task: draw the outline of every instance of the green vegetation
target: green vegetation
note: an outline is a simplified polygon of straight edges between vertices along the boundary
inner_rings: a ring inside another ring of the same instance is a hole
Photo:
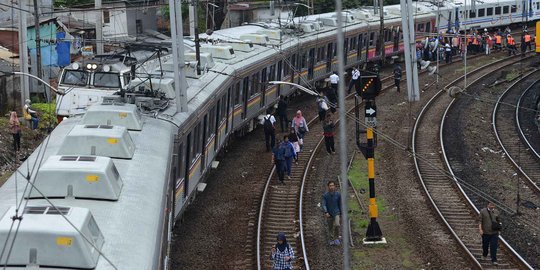
[[[39,118],[39,128],[45,128],[50,127],[54,128],[57,124],[57,120],[55,112],[56,108],[56,104],[54,103],[34,103],[33,105],[32,103],[32,108],[36,110],[40,113]]]
[[[94,0],[55,0],[54,3],[55,7],[75,7],[88,4],[93,4],[94,2]]]

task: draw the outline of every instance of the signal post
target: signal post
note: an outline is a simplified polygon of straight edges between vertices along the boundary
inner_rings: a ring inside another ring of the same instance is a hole
[[[359,141],[359,133],[362,133],[359,129],[359,122],[357,122],[357,144],[367,160],[369,189],[369,215],[370,221],[366,232],[366,236],[363,240],[363,244],[385,244],[386,242],[379,225],[377,221],[378,213],[378,208],[376,203],[375,190],[375,158],[374,156],[376,143],[374,129],[377,125],[376,116],[377,109],[376,108],[375,98],[379,93],[381,89],[381,84],[379,74],[375,75],[361,76],[361,87],[358,92],[364,101],[365,109],[364,111],[367,140],[366,144]],[[359,106],[356,106],[357,116],[359,115]]]

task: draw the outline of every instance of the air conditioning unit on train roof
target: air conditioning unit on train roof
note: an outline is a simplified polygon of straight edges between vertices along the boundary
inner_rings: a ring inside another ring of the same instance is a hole
[[[232,46],[224,45],[202,45],[200,48],[201,52],[209,53],[215,58],[223,59],[227,60],[235,58],[234,50]],[[202,63],[201,62],[201,67],[203,67]],[[186,61],[190,61],[188,60],[186,59]]]
[[[305,33],[309,33],[314,32],[316,31],[315,27],[313,23],[301,23],[299,26],[300,29]]]
[[[354,22],[354,16],[348,13],[344,14],[342,14],[342,22],[346,23],[350,23]],[[332,15],[333,18],[336,18],[336,15]]]
[[[28,269],[47,268],[92,269],[96,268],[100,253],[96,250],[101,250],[104,243],[104,237],[90,211],[86,208],[72,207],[53,207],[47,204],[46,206],[38,206],[28,205],[20,215],[24,213],[24,221],[20,222],[17,231],[17,238],[11,247],[9,261],[7,268],[11,270],[10,266]],[[4,243],[13,238],[13,231],[11,227],[13,223],[12,217],[17,215],[16,211],[17,207],[12,206],[0,220],[0,242]],[[82,237],[80,230],[95,247]],[[71,223],[67,222],[61,214],[65,216]]]
[[[215,66],[215,63],[213,59],[212,53],[208,52],[201,52],[200,55],[200,64],[201,68],[211,68]],[[196,53],[192,52],[188,52],[190,53],[185,53],[185,61],[187,62],[196,61]],[[171,68],[172,66],[172,60],[171,62]]]
[[[365,20],[369,21],[373,20],[373,14],[371,14],[371,12],[363,10],[356,10],[354,14],[356,18],[357,18],[361,20]]]
[[[129,159],[133,157],[135,149],[135,146],[126,128],[118,126],[98,125],[75,125],[72,129],[66,136],[57,154],[60,155],[93,155],[110,157],[115,158],[122,158]]]
[[[60,197],[64,198],[69,197],[105,200],[118,200],[123,184],[123,182],[118,171],[111,158],[99,156],[59,156],[55,155],[49,157],[45,163],[40,167],[34,182],[34,186],[40,191],[39,193],[34,189],[29,189],[25,196],[28,198],[43,198],[44,196],[49,198]]]
[[[248,52],[250,52],[254,50],[254,47],[252,43],[250,42],[239,41],[235,42],[220,42],[223,44],[230,46],[232,46],[235,51]]]
[[[258,34],[262,34],[268,36],[269,39],[280,41],[282,37],[282,31],[278,29],[263,29],[257,31]]]
[[[319,19],[323,24],[324,25],[326,26],[337,27],[337,19],[334,17],[330,18],[326,17],[328,18],[319,18]]]
[[[123,126],[130,130],[135,130],[139,131],[142,130],[142,116],[136,105],[123,103],[102,103],[89,106],[81,122],[86,125],[106,125]]]
[[[259,45],[266,46],[269,41],[270,41],[268,36],[265,34],[254,34],[250,33],[248,34],[244,34],[240,35],[239,39],[246,41],[248,41],[254,44]]]

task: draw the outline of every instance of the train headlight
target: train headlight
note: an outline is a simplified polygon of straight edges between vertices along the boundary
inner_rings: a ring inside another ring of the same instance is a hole
[[[91,68],[92,70],[92,64],[88,63],[86,66],[86,69],[90,70]]]
[[[92,69],[95,70],[96,70],[98,66],[96,65],[98,64],[92,64]]]

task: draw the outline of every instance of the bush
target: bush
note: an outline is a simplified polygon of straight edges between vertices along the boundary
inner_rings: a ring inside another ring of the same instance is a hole
[[[56,111],[56,104],[54,103],[35,103],[31,105],[32,109],[33,109],[39,112],[39,128],[45,128],[50,127],[54,128],[57,124],[57,119],[55,111]]]

